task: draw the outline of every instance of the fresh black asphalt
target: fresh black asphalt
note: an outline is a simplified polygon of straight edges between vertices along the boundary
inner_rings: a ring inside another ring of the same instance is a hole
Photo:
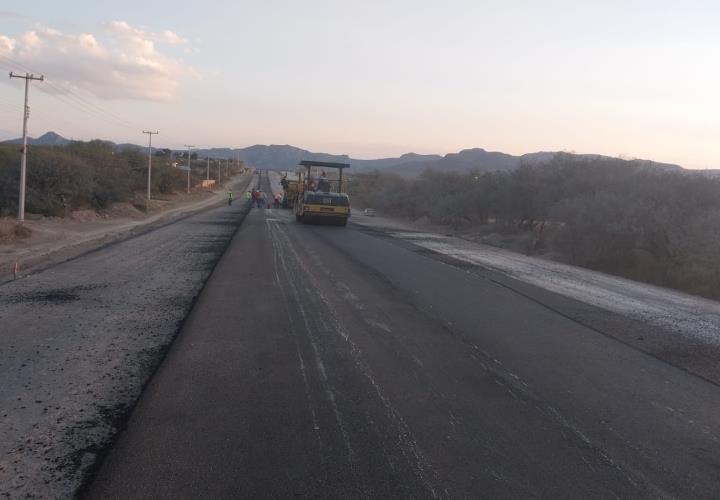
[[[579,304],[536,288],[529,289],[489,271],[457,265],[377,233],[351,225],[346,228],[299,225],[288,211],[254,209],[247,217],[215,269],[159,370],[146,388],[126,427],[85,495],[89,498],[660,498],[716,498],[720,493],[720,390],[716,384],[620,340],[637,325],[615,319],[610,333],[577,320]],[[599,313],[587,307],[588,318]]]

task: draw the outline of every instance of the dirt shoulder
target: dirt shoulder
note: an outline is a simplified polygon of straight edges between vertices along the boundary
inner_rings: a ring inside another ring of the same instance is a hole
[[[0,243],[0,284],[13,279],[13,270],[17,262],[20,276],[29,274],[52,265],[72,258],[105,245],[134,236],[189,215],[218,205],[226,201],[226,188],[231,187],[236,191],[242,190],[253,180],[251,173],[235,177],[227,184],[217,191],[197,191],[188,195],[182,194],[163,200],[153,200],[148,207],[148,212],[141,212],[131,205],[123,203],[115,204],[102,213],[89,210],[76,211],[68,218],[47,218],[27,219],[24,225],[32,233],[28,237]]]

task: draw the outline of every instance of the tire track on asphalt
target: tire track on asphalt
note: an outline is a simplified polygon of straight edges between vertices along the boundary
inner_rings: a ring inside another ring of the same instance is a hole
[[[348,465],[354,479],[361,491],[366,489],[362,483],[358,471],[356,453],[351,444],[345,419],[338,407],[335,393],[330,384],[323,360],[317,345],[318,340],[312,332],[315,330],[308,313],[305,309],[296,282],[298,278],[293,276],[288,265],[287,252],[277,233],[277,225],[272,221],[266,220],[266,225],[272,240],[275,251],[275,261],[277,281],[291,325],[293,325],[290,302],[285,291],[286,287],[292,291],[292,300],[294,307],[299,313],[303,321],[304,333],[312,348],[315,364],[321,385],[331,406],[337,426],[342,436],[347,455]],[[312,398],[309,398],[317,435],[318,441],[322,443],[316,418],[315,409]],[[299,356],[307,390],[309,395],[310,391],[307,381],[303,358],[298,344],[298,356]],[[281,280],[277,271],[279,263],[286,280]],[[296,336],[297,342],[297,330],[293,327],[293,332]]]
[[[336,311],[321,289],[316,279],[296,250],[285,231],[281,230],[277,221],[268,221],[268,227],[279,248],[287,250],[291,257],[294,265],[312,288],[308,293],[319,298],[324,310],[328,313],[323,315],[330,319],[330,326],[329,330],[339,336],[347,345],[355,367],[370,386],[373,392],[385,410],[386,414],[396,431],[397,444],[407,463],[411,466],[414,473],[431,497],[436,498],[450,495],[447,490],[439,486],[440,481],[438,473],[432,466],[420,448],[408,424],[402,416],[396,409],[380,385],[376,380],[371,370],[363,358],[361,351],[339,319]],[[295,297],[299,300],[299,294]]]

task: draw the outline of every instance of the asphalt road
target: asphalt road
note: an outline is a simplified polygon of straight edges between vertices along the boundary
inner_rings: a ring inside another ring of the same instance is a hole
[[[351,225],[347,228],[299,225],[288,211],[254,209],[247,217],[213,272],[159,370],[147,386],[125,429],[85,494],[89,498],[431,498],[717,498],[720,494],[720,389],[717,384],[618,339],[639,325],[614,318],[611,332],[592,326],[590,319],[603,316],[600,310],[474,266],[449,260],[382,233]]]
[[[100,451],[110,444],[119,423],[140,394],[142,388],[175,335],[198,293],[241,222],[245,210],[240,203],[232,206],[211,207],[123,241],[116,242],[15,281],[0,285],[0,498],[70,498],[81,484]],[[244,188],[250,179],[246,177],[238,182]]]

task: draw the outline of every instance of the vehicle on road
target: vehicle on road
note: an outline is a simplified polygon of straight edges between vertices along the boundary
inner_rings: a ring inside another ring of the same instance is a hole
[[[289,172],[285,172],[281,180],[281,185],[283,189],[283,195],[281,203],[283,208],[293,209],[300,190],[300,181],[298,173]]]
[[[351,166],[345,163],[313,161],[301,161],[299,165],[303,168],[300,173],[299,190],[296,197],[294,205],[296,220],[305,223],[322,222],[345,226],[351,213],[349,197],[343,190],[343,170]],[[325,173],[325,169],[336,169],[338,173],[337,178],[329,178]]]

